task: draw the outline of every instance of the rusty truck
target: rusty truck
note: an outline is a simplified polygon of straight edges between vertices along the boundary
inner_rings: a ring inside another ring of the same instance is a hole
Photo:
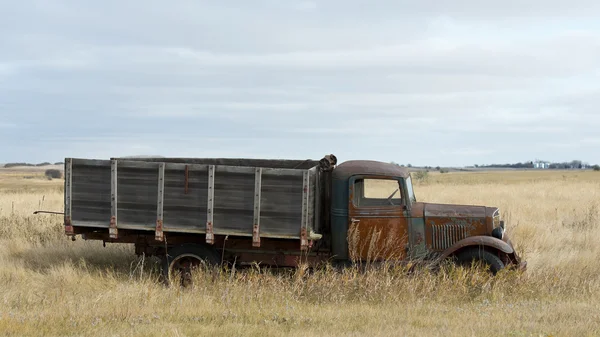
[[[429,203],[417,201],[410,172],[396,164],[366,160],[349,160],[338,165],[336,155],[327,155],[318,160],[236,159],[224,158],[127,158],[93,159],[65,158],[64,213],[65,234],[72,237],[79,235],[86,240],[134,244],[136,254],[161,257],[164,276],[188,275],[191,269],[201,264],[220,265],[224,263],[249,264],[256,263],[277,267],[296,267],[300,263],[315,264],[325,262],[342,265],[369,262],[444,261],[450,258],[462,264],[481,260],[494,274],[506,267],[525,268],[526,263],[519,257],[505,231],[506,226],[497,207]]]

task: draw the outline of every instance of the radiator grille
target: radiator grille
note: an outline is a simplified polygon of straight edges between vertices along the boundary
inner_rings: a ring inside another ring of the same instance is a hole
[[[432,225],[432,248],[435,250],[442,250],[446,249],[450,247],[457,242],[467,237],[469,233],[466,225],[450,224],[444,225]]]

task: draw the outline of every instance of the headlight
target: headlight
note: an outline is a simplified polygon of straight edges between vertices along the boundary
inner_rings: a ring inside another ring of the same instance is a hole
[[[502,240],[504,235],[504,228],[502,227],[496,227],[492,232],[492,236],[498,239]]]

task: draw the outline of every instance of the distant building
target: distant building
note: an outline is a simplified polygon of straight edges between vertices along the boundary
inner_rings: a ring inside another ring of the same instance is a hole
[[[536,169],[549,169],[550,165],[550,162],[545,161],[541,161],[537,160],[533,162],[533,167]]]

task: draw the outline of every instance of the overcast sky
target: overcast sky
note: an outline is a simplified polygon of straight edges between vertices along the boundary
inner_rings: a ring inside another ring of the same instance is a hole
[[[417,165],[450,166],[526,161],[538,158],[553,161],[581,160],[600,164],[600,0],[412,1],[198,1],[19,1],[0,1],[0,162],[62,161],[66,157],[104,158],[132,155],[184,156],[189,157],[318,158],[332,152],[341,160],[372,159]]]

